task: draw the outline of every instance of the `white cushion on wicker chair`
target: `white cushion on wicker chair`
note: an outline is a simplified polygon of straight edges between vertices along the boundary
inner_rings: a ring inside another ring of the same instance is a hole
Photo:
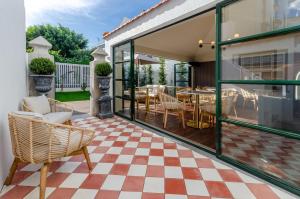
[[[48,113],[43,116],[43,119],[48,122],[53,123],[59,123],[61,124],[69,120],[71,120],[72,114],[72,112],[51,112],[53,113]]]
[[[43,119],[43,115],[39,113],[30,112],[20,111],[15,111],[14,114],[26,117],[29,117],[33,119],[41,119],[41,120]]]
[[[48,100],[46,96],[42,95],[44,96],[30,97],[25,97],[24,100],[25,103],[28,108],[33,112],[42,114],[46,114],[50,112],[51,112],[51,108]]]

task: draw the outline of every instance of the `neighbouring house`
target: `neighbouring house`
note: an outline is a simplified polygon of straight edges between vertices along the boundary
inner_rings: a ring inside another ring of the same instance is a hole
[[[0,76],[0,86],[1,90],[0,105],[0,163],[0,188],[2,186],[6,177],[7,177],[10,166],[13,159],[11,148],[7,116],[8,112],[18,110],[21,100],[27,95],[26,78],[26,57],[25,52],[26,52],[25,21],[25,9],[23,0],[11,0],[7,1],[1,1],[0,12],[0,24],[1,28],[0,35],[1,46],[0,53],[0,67],[1,71]]]
[[[299,99],[300,73],[300,5],[298,1],[266,0],[226,0],[222,1],[210,0],[181,0],[175,1],[164,0],[130,20],[126,19],[118,28],[103,34],[107,59],[111,61],[114,69],[111,93],[113,100],[114,113],[127,119],[135,121],[205,150],[223,160],[294,193],[300,193],[300,157],[298,153],[300,144],[300,103]],[[134,79],[134,58],[136,54],[143,54],[177,61],[173,68],[174,80],[173,87],[152,84],[140,87],[133,83]],[[186,109],[182,124],[187,120],[187,126],[180,126],[181,119],[176,116],[179,108],[169,109],[175,111],[175,115],[169,114],[166,107],[171,101],[174,107],[178,107],[181,102],[193,109]],[[172,97],[160,98],[160,92]],[[177,63],[186,63],[186,67]]]

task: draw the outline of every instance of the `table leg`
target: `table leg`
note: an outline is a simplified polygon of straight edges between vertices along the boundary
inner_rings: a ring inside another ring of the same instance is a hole
[[[196,110],[195,117],[196,123],[196,127],[199,128],[199,95],[196,95],[196,102],[195,107],[196,105],[195,112]]]
[[[150,103],[149,94],[149,90],[147,87],[146,92],[146,97],[147,95],[146,100],[146,112],[149,112],[150,110]]]

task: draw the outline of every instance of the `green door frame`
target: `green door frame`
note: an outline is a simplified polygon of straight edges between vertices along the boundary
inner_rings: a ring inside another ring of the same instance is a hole
[[[258,40],[291,33],[300,32],[300,25],[262,33],[257,34],[239,38],[233,39],[229,41],[222,41],[222,9],[227,6],[242,0],[226,0],[217,4],[216,11],[216,56],[216,92],[217,90],[216,97],[217,101],[216,116],[217,120],[216,125],[216,154],[218,158],[236,166],[253,174],[261,178],[285,189],[295,194],[300,195],[300,188],[295,185],[290,183],[249,165],[238,161],[232,158],[226,156],[222,154],[222,143],[221,139],[222,135],[221,130],[223,122],[252,129],[260,130],[260,131],[298,140],[300,141],[300,134],[295,132],[290,131],[286,131],[248,123],[231,119],[223,118],[221,114],[222,109],[221,94],[222,84],[243,84],[276,85],[300,85],[300,81],[294,80],[222,80],[221,68],[222,66],[222,46],[229,45],[251,41]]]
[[[114,114],[119,116],[130,120],[134,120],[134,105],[135,91],[134,93],[135,87],[134,82],[134,78],[129,78],[129,80],[124,80],[124,78],[121,80],[122,82],[127,81],[129,82],[129,86],[131,90],[130,95],[130,99],[126,99],[126,100],[130,100],[130,116],[129,116],[116,112],[115,107],[115,98],[124,100],[123,95],[122,97],[116,96],[115,95],[115,90],[116,92],[115,86],[116,86],[115,82],[116,80],[115,76],[116,64],[122,64],[130,62],[130,66],[129,77],[134,77],[134,44],[133,40],[126,40],[126,41],[119,43],[113,46],[112,47],[112,53],[113,73],[113,110]],[[130,60],[128,61],[115,62],[115,49],[120,46],[128,44],[129,42],[130,44]],[[123,73],[124,68],[122,65],[122,71]]]

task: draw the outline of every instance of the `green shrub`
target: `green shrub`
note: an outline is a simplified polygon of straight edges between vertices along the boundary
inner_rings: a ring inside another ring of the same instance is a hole
[[[107,62],[105,62],[97,64],[95,68],[95,72],[97,76],[107,76],[111,74],[112,73],[112,69],[111,65]]]
[[[42,75],[50,75],[54,73],[56,69],[56,67],[54,63],[49,59],[45,58],[36,58],[32,60],[29,66],[31,72],[35,74]]]

